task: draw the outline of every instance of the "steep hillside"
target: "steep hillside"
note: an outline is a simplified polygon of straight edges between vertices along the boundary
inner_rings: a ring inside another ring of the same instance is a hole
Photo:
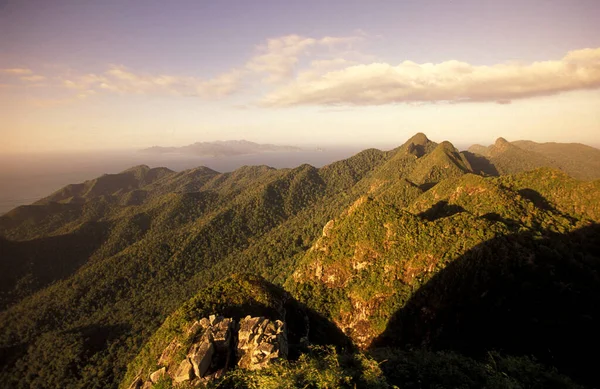
[[[295,254],[302,252],[312,241],[324,223],[347,204],[350,189],[372,171],[386,157],[382,152],[367,152],[318,170],[306,164],[295,169],[278,170],[266,167],[245,167],[231,173],[215,174],[204,169],[171,174],[144,186],[136,186],[74,204],[47,202],[19,208],[13,213],[0,218],[1,233],[9,240],[0,241],[9,255],[1,257],[7,268],[23,269],[10,275],[9,282],[3,285],[4,304],[13,305],[0,314],[3,377],[15,387],[27,387],[44,381],[47,387],[63,387],[65,382],[79,383],[87,387],[110,387],[123,372],[127,361],[141,344],[166,316],[210,281],[223,278],[242,269],[284,280],[290,274]],[[89,250],[72,260],[73,265],[62,271],[51,273],[54,279],[38,279],[37,265],[61,261],[60,253],[26,257],[24,248],[14,247],[17,242],[29,247],[35,239],[58,236],[67,237],[90,220],[103,224],[107,231],[94,246],[86,239],[77,240]],[[38,371],[30,358],[39,358],[40,350],[47,350],[42,360],[64,360],[64,369]],[[87,328],[94,328],[97,347],[92,349],[70,342],[72,336],[87,336]],[[140,190],[147,192],[142,202],[127,206],[123,199]],[[19,216],[22,211],[34,210],[40,215],[35,221]],[[75,216],[62,212],[63,206],[77,206]],[[68,368],[75,365],[88,367],[75,374]],[[192,189],[188,191],[167,191],[164,187]]]
[[[444,180],[420,196],[404,209],[389,206],[375,198],[364,196],[338,217],[327,224],[320,239],[311,247],[286,285],[293,295],[334,322],[358,345],[364,348],[394,344],[456,349],[476,355],[495,348],[518,354],[532,355],[588,381],[588,359],[573,356],[587,338],[586,348],[590,352],[600,345],[600,339],[583,317],[596,317],[600,293],[597,286],[600,265],[596,202],[600,195],[597,185],[576,181],[552,170],[541,170],[530,173],[494,179],[469,174]],[[496,341],[496,335],[475,340],[475,327],[489,328],[494,322],[492,312],[481,313],[470,321],[460,313],[468,308],[471,315],[478,313],[474,307],[515,311],[502,317],[512,340]],[[556,331],[577,332],[582,339],[571,346],[550,341],[551,331],[546,332],[532,324],[530,329],[523,323],[539,323],[549,320]],[[564,319],[555,318],[554,304],[568,304],[572,312]],[[413,296],[426,296],[428,303],[420,303],[418,315],[412,307]],[[445,301],[453,287],[458,289],[451,302]],[[443,282],[434,282],[440,273],[448,278]],[[509,288],[510,283],[516,289],[525,288],[520,295]],[[433,292],[426,292],[432,282],[438,284]],[[443,313],[455,317],[436,320]],[[558,354],[571,356],[558,362]],[[549,187],[566,189],[558,193]],[[457,341],[445,344],[453,335]],[[529,304],[537,306],[537,310],[528,309]],[[426,328],[433,321],[438,327]],[[477,301],[488,294],[489,300]],[[573,289],[564,290],[565,282]],[[457,333],[449,334],[451,326]]]
[[[75,387],[98,388],[115,387],[125,374],[126,368],[165,319],[201,290],[236,273],[246,272],[288,289],[302,309],[322,321],[313,328],[313,339],[326,339],[340,346],[350,340],[365,349],[387,333],[396,316],[426,283],[453,263],[476,254],[479,246],[509,236],[523,236],[515,241],[533,253],[544,245],[559,253],[572,252],[592,278],[584,280],[585,291],[570,287],[576,294],[593,296],[595,291],[588,282],[595,276],[595,256],[574,232],[599,220],[599,181],[583,183],[554,170],[545,169],[488,179],[472,173],[478,170],[448,142],[436,143],[419,133],[401,146],[388,152],[371,149],[319,169],[305,164],[293,169],[275,169],[265,166],[248,166],[223,174],[201,167],[179,173],[142,166],[67,187],[34,204],[17,208],[0,218],[0,307],[0,380],[10,387]],[[322,355],[318,352],[286,372],[338,358],[328,350]],[[371,357],[339,354],[352,366]],[[580,317],[596,317],[594,312],[580,311]],[[417,339],[398,344],[428,344]],[[512,263],[504,270],[510,274],[516,271]],[[565,270],[579,278],[578,272],[566,266]],[[234,379],[251,380],[245,374]],[[394,358],[405,358],[393,350]]]
[[[119,388],[273,388],[299,388],[314,387],[337,388],[456,388],[524,388],[534,386],[561,388],[581,388],[572,381],[526,357],[511,357],[495,352],[489,353],[486,360],[476,360],[452,352],[408,351],[387,347],[368,353],[345,347],[347,340],[335,325],[297,301],[282,289],[258,277],[245,274],[236,274],[203,289],[169,316],[130,363]],[[244,351],[248,344],[258,344],[250,359]],[[277,336],[271,335],[277,329]]]

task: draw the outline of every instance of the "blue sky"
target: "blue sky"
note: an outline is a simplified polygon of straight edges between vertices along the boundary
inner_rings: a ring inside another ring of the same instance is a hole
[[[420,130],[437,140],[490,143],[500,135],[510,140],[575,141],[596,145],[600,126],[600,22],[600,2],[577,0],[489,1],[132,1],[28,1],[0,0],[0,102],[2,150],[9,153],[144,147],[154,145],[176,145],[222,139],[245,139],[263,142],[298,144],[358,144],[366,147],[398,144]]]

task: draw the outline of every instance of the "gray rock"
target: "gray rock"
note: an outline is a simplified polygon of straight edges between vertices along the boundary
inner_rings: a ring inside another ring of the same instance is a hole
[[[203,377],[206,373],[210,367],[215,348],[210,340],[205,338],[201,343],[197,343],[192,345],[188,353],[188,357],[193,366],[194,372],[197,377]]]
[[[287,337],[284,323],[278,320],[272,321],[263,317],[258,317],[252,318],[248,316],[240,321],[240,329],[238,333],[238,343],[237,347],[238,365],[242,369],[256,370],[265,367],[273,361],[280,358],[287,358]]]
[[[232,328],[234,323],[230,317],[225,319],[221,317],[219,321],[214,324],[212,328],[212,333],[213,341],[218,352],[225,352],[229,349],[231,337]]]
[[[174,383],[190,382],[192,385],[222,376],[237,359],[237,367],[253,370],[260,369],[281,358],[287,358],[287,337],[285,324],[278,320],[273,321],[263,317],[255,317],[247,316],[236,325],[234,319],[210,314],[210,318],[203,318],[192,323],[185,328],[183,334],[170,342],[163,351],[158,361],[160,368],[150,375],[150,380],[146,383],[139,375],[129,389],[149,389],[167,375],[171,377]],[[177,364],[176,357],[182,350],[183,344],[191,344],[188,349],[184,360]],[[234,343],[237,333],[238,342]]]
[[[173,377],[174,383],[178,383],[191,380],[194,376],[194,369],[192,364],[187,357],[180,364],[178,368]]]

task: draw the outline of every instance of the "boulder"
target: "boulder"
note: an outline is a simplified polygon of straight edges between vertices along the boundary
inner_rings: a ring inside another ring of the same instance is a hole
[[[175,373],[173,377],[174,383],[178,383],[191,380],[194,376],[194,369],[192,364],[188,358],[185,358],[180,364]]]
[[[159,369],[150,374],[149,381],[145,382],[139,375],[128,389],[146,389],[150,388],[168,374],[172,379],[174,383],[205,381],[222,376],[237,359],[238,367],[253,370],[263,368],[273,361],[280,358],[287,358],[287,338],[285,324],[278,320],[273,321],[264,317],[255,317],[247,316],[237,324],[233,319],[215,315],[197,320],[187,326],[181,335],[171,341],[162,352],[158,361]],[[187,344],[191,345],[187,348],[186,358],[178,364],[176,355],[181,355],[182,349]],[[236,332],[238,340],[235,344]]]
[[[188,359],[192,364],[194,372],[197,377],[203,377],[206,373],[211,365],[212,360],[215,349],[212,342],[208,338],[204,338],[204,340],[200,343],[193,344],[190,349],[188,353]]]
[[[233,324],[234,324],[233,319],[220,317],[219,320],[214,323],[212,327],[212,336],[214,344],[218,352],[225,352],[229,349]]]
[[[164,377],[166,373],[166,369],[167,368],[163,367],[150,374],[150,379],[152,383],[157,383],[160,379]]]

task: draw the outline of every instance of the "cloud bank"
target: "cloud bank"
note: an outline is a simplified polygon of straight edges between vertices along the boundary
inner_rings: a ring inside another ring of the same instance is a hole
[[[406,61],[396,65],[376,60],[358,49],[369,37],[363,33],[352,36],[314,38],[297,35],[288,35],[271,39],[256,47],[255,53],[237,66],[209,78],[181,75],[148,73],[129,68],[122,65],[109,65],[104,71],[96,73],[78,73],[70,71],[65,75],[42,75],[24,67],[0,68],[0,80],[5,87],[49,87],[72,91],[73,98],[81,99],[97,94],[110,93],[124,95],[193,96],[208,100],[222,99],[242,91],[255,93],[247,105],[257,104],[264,107],[320,106],[367,106],[406,103],[411,104],[479,102],[509,104],[515,100],[556,94],[571,91],[600,88],[600,48],[590,48],[568,52],[562,59],[530,63],[511,62],[485,66],[450,60],[435,64]]]
[[[275,83],[287,80],[293,78],[295,68],[299,62],[301,56],[308,54],[311,49],[319,51],[325,49],[332,50],[339,47],[350,48],[356,43],[364,39],[360,36],[338,37],[334,37],[328,36],[318,39],[296,35],[288,35],[279,38],[269,39],[266,44],[258,47],[258,53],[246,63],[246,67],[250,72],[265,73],[268,75],[264,80],[268,83]]]
[[[89,74],[63,79],[62,83],[64,87],[90,92],[111,92],[120,94],[151,95],[179,95],[198,96],[208,99],[221,98],[233,93],[237,90],[242,74],[239,70],[234,70],[224,73],[213,78],[204,80],[196,77],[167,75],[158,75],[133,71],[121,65],[111,65],[106,71],[100,74]]]
[[[409,61],[405,61],[395,66],[385,63],[376,63],[355,65],[308,78],[299,76],[293,81],[269,93],[261,102],[262,106],[337,105],[362,106],[400,103],[473,102],[496,102],[504,105],[514,100],[555,94],[569,91],[600,88],[600,48],[571,51],[560,60],[539,62],[529,64],[513,63],[499,64],[491,66],[476,66],[468,63],[452,60],[436,64],[429,63],[421,64]]]

